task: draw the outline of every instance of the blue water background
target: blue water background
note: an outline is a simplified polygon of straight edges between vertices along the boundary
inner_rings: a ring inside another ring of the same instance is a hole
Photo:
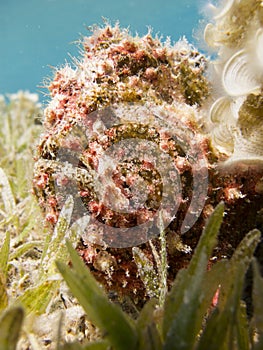
[[[102,16],[108,19],[114,24],[117,19],[122,27],[129,27],[132,33],[138,32],[141,36],[147,33],[147,26],[153,27],[153,33],[162,34],[164,38],[169,35],[173,42],[185,35],[190,42],[197,43],[193,35],[193,30],[198,28],[201,16],[200,11],[202,6],[199,0],[101,0],[96,1],[92,0],[0,0],[0,94],[13,93],[19,90],[27,90],[40,93],[42,101],[46,99],[43,94],[48,92],[43,86],[43,82],[46,77],[52,77],[52,68],[71,61],[69,54],[74,56],[78,55],[78,49],[74,42],[84,35],[88,34],[86,27],[95,23],[103,24]]]

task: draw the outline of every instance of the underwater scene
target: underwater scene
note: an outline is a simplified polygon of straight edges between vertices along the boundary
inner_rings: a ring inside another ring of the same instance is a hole
[[[263,348],[263,99],[263,0],[173,1],[100,1],[96,3],[86,0],[29,0],[22,2],[12,0],[0,3],[0,45],[2,49],[0,80],[0,350],[81,350],[259,350]]]

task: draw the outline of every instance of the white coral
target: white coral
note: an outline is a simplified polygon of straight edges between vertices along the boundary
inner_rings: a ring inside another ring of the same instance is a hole
[[[244,134],[240,129],[240,117],[239,113],[241,107],[249,95],[259,96],[262,94],[263,76],[263,51],[262,47],[263,41],[262,0],[232,0],[223,2],[220,8],[215,9],[214,24],[210,23],[206,27],[204,35],[209,46],[217,48],[218,52],[218,59],[211,63],[213,72],[212,80],[216,81],[220,80],[221,84],[214,87],[214,96],[218,95],[218,98],[211,107],[209,117],[213,146],[221,153],[226,154],[229,158],[228,163],[233,161],[250,159],[263,160],[263,150],[261,146],[263,131],[261,125],[257,128],[253,127],[253,133],[249,139]],[[258,114],[256,118],[263,117]],[[253,121],[257,124],[255,117]]]

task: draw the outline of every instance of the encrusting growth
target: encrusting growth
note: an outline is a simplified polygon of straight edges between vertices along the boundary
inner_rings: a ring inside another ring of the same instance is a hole
[[[51,99],[45,111],[44,124],[45,129],[36,151],[33,188],[47,221],[53,226],[57,222],[60,211],[68,196],[73,195],[75,204],[72,219],[76,220],[85,215],[89,216],[89,223],[83,230],[77,248],[80,254],[95,276],[111,294],[130,298],[140,307],[149,296],[162,294],[157,291],[160,281],[143,281],[148,284],[147,289],[139,276],[153,276],[153,271],[161,271],[160,264],[167,259],[167,286],[171,285],[178,270],[188,265],[191,258],[191,250],[196,246],[207,218],[220,200],[226,201],[226,220],[222,227],[222,238],[219,242],[215,258],[229,257],[241,239],[254,224],[263,194],[253,187],[255,181],[261,182],[262,171],[257,169],[252,183],[248,176],[248,170],[244,167],[242,180],[236,172],[224,174],[215,166],[220,156],[211,148],[209,136],[205,128],[206,104],[210,94],[210,85],[206,76],[207,61],[204,56],[184,39],[172,46],[168,40],[164,43],[148,34],[143,37],[132,37],[128,31],[107,24],[105,28],[93,28],[92,36],[84,38],[82,55],[73,68],[68,65],[57,70],[54,79],[49,86]],[[253,213],[238,232],[235,222],[238,215],[244,215],[249,209],[253,202]],[[167,256],[163,254],[163,244],[157,236],[163,228],[165,232]],[[159,251],[164,255],[158,259]],[[230,236],[237,231],[239,235]],[[154,290],[148,290],[152,284]],[[144,271],[137,271],[141,267]]]

